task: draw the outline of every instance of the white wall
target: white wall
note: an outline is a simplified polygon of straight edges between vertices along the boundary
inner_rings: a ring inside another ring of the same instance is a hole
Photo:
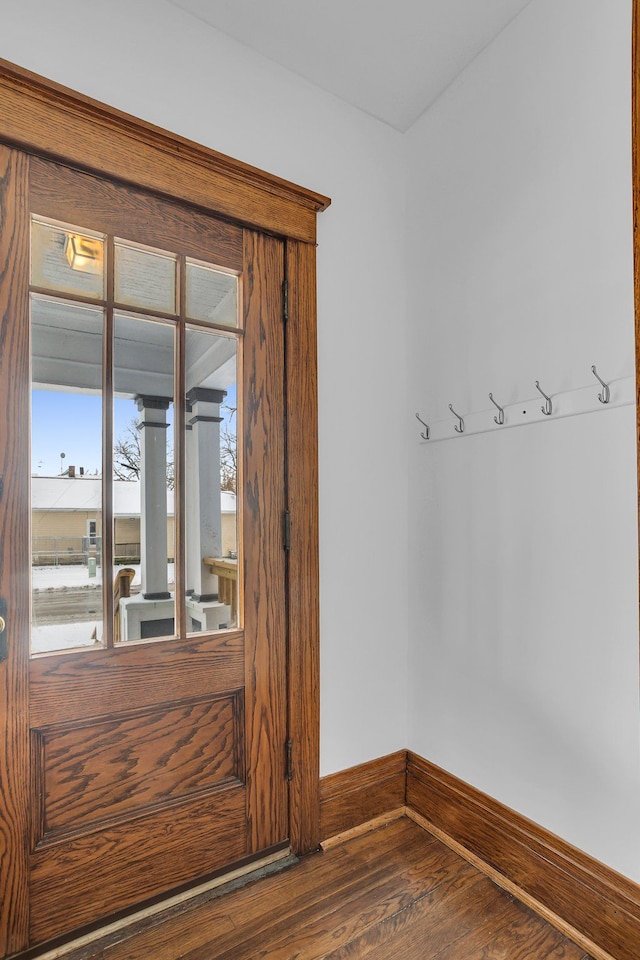
[[[420,443],[415,419],[410,444],[410,747],[633,878],[640,881],[640,722],[638,701],[637,540],[634,409],[628,407],[428,445]],[[631,0],[535,0],[469,67],[408,133],[409,155],[409,409],[435,421],[449,416],[448,402],[462,412],[490,410],[489,390],[504,404],[534,397],[536,378],[550,394],[592,384],[591,363],[609,380],[634,375],[630,108]]]
[[[108,5],[74,0],[4,0],[0,5],[0,56],[173,131],[332,197],[333,204],[319,219],[318,251],[321,561],[322,773],[329,773],[404,747],[407,740],[406,679],[407,660],[406,479],[407,439],[397,412],[405,409],[404,144],[402,136],[257,55],[162,0],[109,0]],[[394,519],[389,516],[389,493],[394,496]]]

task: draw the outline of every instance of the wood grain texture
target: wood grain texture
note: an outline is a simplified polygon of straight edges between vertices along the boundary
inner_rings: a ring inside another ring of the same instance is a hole
[[[459,860],[446,854],[439,843],[428,847],[405,840],[395,846],[393,861],[371,862],[368,871],[349,886],[344,887],[340,897],[325,896],[322,911],[317,899],[298,910],[294,927],[290,917],[278,918],[270,924],[269,943],[265,944],[263,931],[234,945],[228,950],[219,953],[219,960],[287,960],[294,956],[299,960],[330,956],[345,943],[350,943],[409,908],[410,904],[425,891],[446,885],[460,894],[479,884],[485,884],[490,890],[488,900],[495,896],[495,888],[474,870],[462,868]],[[189,954],[189,960],[206,960],[205,950],[200,949]]]
[[[130,816],[146,808],[157,807],[204,791],[241,777],[239,766],[242,715],[235,705],[236,695],[154,708],[119,715],[113,714],[107,719],[60,725],[33,732],[41,742],[37,754],[42,757],[42,839],[48,840]]]
[[[498,892],[490,882],[484,879],[471,885],[450,883],[444,890],[440,888],[413,902],[403,911],[392,916],[385,922],[366,931],[362,936],[327,955],[326,960],[387,960],[391,955],[407,960],[423,960],[434,957],[438,960],[526,960],[537,957],[556,960],[584,960],[583,951],[507,896]]]
[[[185,803],[179,802],[154,814],[105,829],[99,833],[37,850],[32,856],[31,915],[31,940],[36,943],[68,932],[183,884],[208,875],[247,856],[245,821],[245,788],[230,786],[214,794]],[[87,853],[91,861],[91,873],[87,872]]]
[[[377,861],[381,860],[381,871],[377,875],[377,882],[398,854],[402,863],[394,865],[396,870],[408,867],[403,859],[415,842],[415,832],[406,833],[406,820],[402,827],[396,826],[377,835],[373,850],[370,841],[350,841],[347,853],[345,848],[334,850],[329,861],[324,855],[312,856],[300,862],[295,868],[280,875],[278,883],[256,884],[221,900],[208,904],[194,917],[188,909],[167,928],[159,927],[142,932],[141,936],[127,942],[125,955],[122,947],[114,947],[115,957],[127,956],[131,960],[143,960],[170,944],[169,951],[188,955],[191,960],[200,955],[210,955],[213,942],[218,956],[254,948],[258,950],[272,944],[277,935],[293,929],[300,930],[300,924],[320,915],[329,914],[337,903],[349,903],[358,894]],[[220,921],[234,915],[239,906],[242,919],[226,937],[219,929]],[[431,848],[433,838],[423,832],[426,847]],[[324,872],[325,864],[330,866],[329,873]]]
[[[592,954],[595,960],[614,960],[608,952],[600,947],[570,924],[563,920],[553,911],[528,894],[519,886],[508,879],[472,853],[410,807],[406,807],[406,815],[478,869],[507,893],[514,897],[537,916],[546,921],[556,930],[580,947],[588,954]]]
[[[322,778],[320,782],[320,813],[321,839],[324,840],[349,830],[365,822],[404,805],[405,795],[407,751],[403,750],[382,758],[368,762]]]
[[[178,912],[171,910],[167,916],[160,915],[129,930],[122,930],[116,942],[100,942],[71,953],[71,960],[87,957],[127,958],[131,960],[146,960],[166,950],[169,954],[187,953],[214,943],[221,952],[239,942],[238,927],[243,940],[257,936],[275,917],[279,920],[289,918],[293,924],[297,912],[317,901],[317,870],[325,862],[324,858],[312,856],[298,862],[294,871],[289,870],[279,875],[279,883],[266,888],[262,882],[207,903],[206,897],[192,910],[188,903]],[[332,864],[335,869],[336,891],[346,896],[368,869],[371,862],[371,853],[368,844],[351,844],[351,856],[347,857],[342,849],[332,854]],[[391,830],[376,850],[389,850],[396,845],[401,834]],[[238,907],[242,913],[242,920],[235,923],[227,936],[223,928]]]
[[[250,853],[275,845],[288,836],[288,801],[285,777],[287,631],[285,603],[285,558],[283,541],[285,440],[284,379],[283,374],[284,340],[282,316],[282,281],[284,273],[283,242],[246,230],[245,235],[245,267],[243,285],[245,331],[243,355],[242,468],[242,534],[244,569],[245,691],[248,808],[247,825]]]
[[[288,506],[291,516],[291,546],[288,557],[288,613],[289,659],[288,705],[293,744],[293,777],[290,783],[290,837],[293,851],[300,855],[316,849],[321,839],[319,798],[320,682],[318,484],[318,445],[316,274],[315,250],[305,244],[289,241],[286,250],[289,310],[286,332],[287,487]]]
[[[34,158],[31,162],[30,189],[30,206],[33,213],[92,229],[143,244],[160,245],[170,252],[207,261],[240,272],[243,264],[243,235],[241,227],[201,213],[182,204],[156,198],[151,202],[148,194],[131,186],[99,178],[62,165]]]
[[[117,647],[113,651],[90,650],[33,659],[30,670],[31,724],[35,727],[98,716],[170,701],[223,693],[242,687],[244,683],[244,639],[241,632],[226,632],[216,636],[190,638],[181,642],[165,642]],[[66,693],[71,686],[74,696],[70,699]]]
[[[27,187],[28,159],[0,145],[0,596],[7,601],[6,658],[0,665],[0,956],[19,951],[27,945],[28,917],[27,866],[28,806],[27,789],[29,774],[27,716],[29,625],[30,596],[28,575],[29,485],[29,438],[26,431],[16,432],[14,424],[27,422],[29,409],[28,294],[29,246]]]
[[[640,887],[549,832],[448,773],[410,752],[408,758],[407,787],[407,805],[495,871],[617,960],[636,960],[640,941]]]
[[[589,960],[579,949],[419,827],[403,818],[384,828],[349,841],[327,853],[309,856],[284,872],[213,898],[138,923],[134,928],[70,952],[68,960],[205,960],[361,960],[435,960],[575,960]]]
[[[403,805],[378,816],[377,816],[355,827],[349,829],[341,833],[335,834],[331,837],[323,840],[320,845],[320,850],[325,851],[337,845],[340,845],[356,837],[381,828],[386,826],[398,819],[409,816],[418,822],[416,814]]]
[[[195,204],[207,210],[255,227],[314,243],[316,213],[330,204],[327,198],[158,128],[31,73],[5,61],[0,61],[0,128],[5,141],[35,153],[82,166],[91,171]]]

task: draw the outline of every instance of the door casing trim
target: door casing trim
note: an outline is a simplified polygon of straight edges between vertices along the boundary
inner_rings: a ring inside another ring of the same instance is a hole
[[[219,216],[230,218],[245,226],[315,244],[316,214],[330,204],[329,198],[196,143],[48,80],[0,58],[0,117],[3,142],[47,158],[60,160],[101,176],[127,182],[170,198],[191,203]]]

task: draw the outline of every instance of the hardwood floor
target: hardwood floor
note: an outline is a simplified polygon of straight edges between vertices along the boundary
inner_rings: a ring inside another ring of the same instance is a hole
[[[66,956],[71,960],[260,960],[362,960],[548,960],[590,960],[587,954],[412,821],[405,817],[302,860],[280,873],[256,881],[225,894],[209,893],[207,902],[183,904]]]

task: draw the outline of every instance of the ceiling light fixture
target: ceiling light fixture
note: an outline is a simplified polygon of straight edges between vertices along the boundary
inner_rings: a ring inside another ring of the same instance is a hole
[[[99,239],[92,238],[76,234],[67,234],[65,245],[65,252],[67,260],[71,268],[81,272],[100,275],[102,271],[103,251],[103,242]]]

